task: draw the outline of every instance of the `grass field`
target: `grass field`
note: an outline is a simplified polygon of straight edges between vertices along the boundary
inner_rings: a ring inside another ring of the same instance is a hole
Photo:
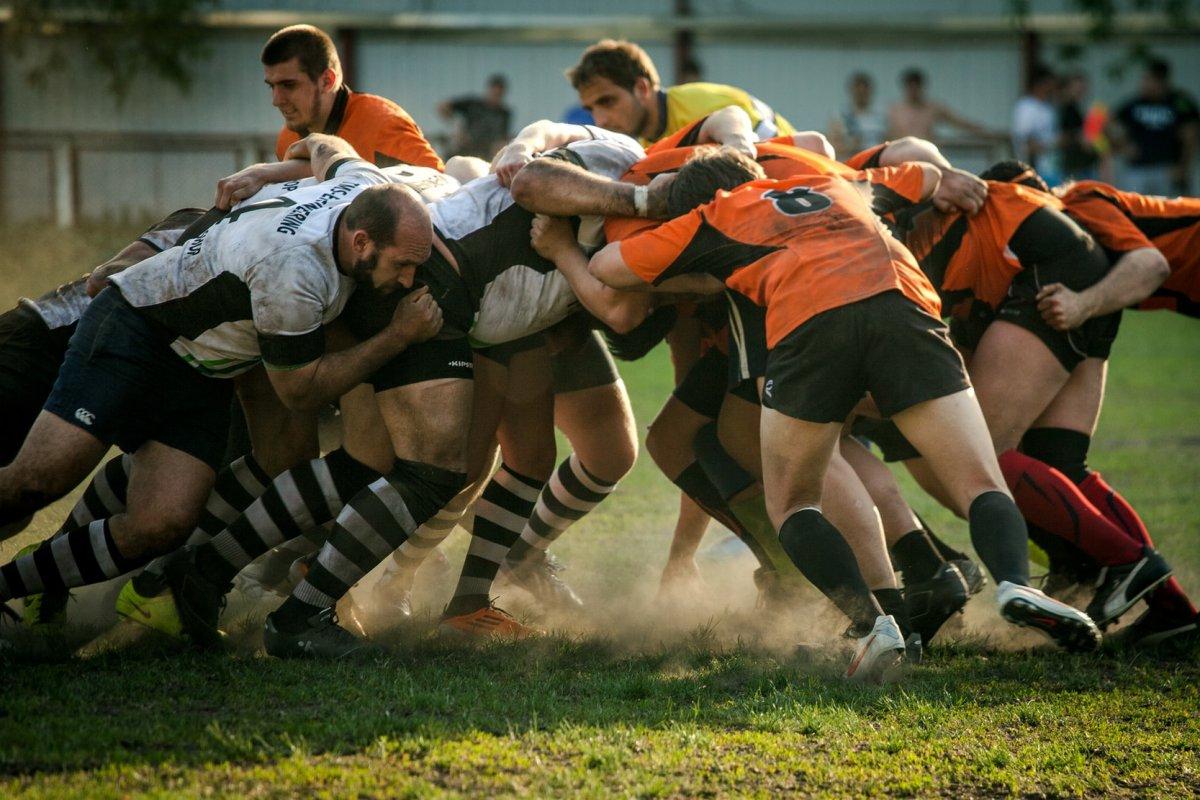
[[[995,620],[990,589],[972,602],[950,639],[900,684],[885,688],[855,688],[838,679],[841,657],[799,657],[789,645],[835,631],[832,620],[807,612],[787,622],[756,626],[744,562],[706,558],[702,565],[709,588],[669,610],[651,603],[676,509],[676,494],[644,456],[618,492],[556,546],[590,612],[544,641],[472,647],[436,638],[431,620],[450,591],[449,577],[421,575],[418,622],[391,634],[392,655],[340,663],[287,663],[259,657],[251,646],[227,656],[166,652],[145,643],[83,659],[52,642],[37,655],[0,659],[0,797],[85,797],[704,796],[1182,796],[1200,794],[1200,669],[1195,651],[1166,657],[1148,653],[1069,656],[1010,632]],[[1137,505],[1186,586],[1200,589],[1200,322],[1159,313],[1128,315],[1114,357],[1107,404],[1091,461]],[[0,231],[0,300],[4,305],[82,272],[128,239],[134,228],[90,228],[71,234],[33,227]],[[643,428],[669,390],[670,372],[662,351],[623,370]],[[965,526],[912,490],[913,503],[952,543],[965,544]],[[66,500],[38,517],[30,531],[0,546],[0,557],[54,529],[67,509]],[[452,568],[462,556],[465,536],[448,542]]]

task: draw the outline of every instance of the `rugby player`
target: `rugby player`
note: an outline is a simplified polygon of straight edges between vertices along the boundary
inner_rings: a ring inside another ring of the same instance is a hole
[[[768,360],[762,412],[763,471],[768,508],[787,552],[810,581],[851,613],[853,622],[872,633],[862,639],[847,674],[871,676],[903,657],[904,642],[893,618],[882,615],[845,540],[820,512],[821,482],[844,421],[865,392],[904,430],[923,441],[971,527],[972,541],[997,582],[999,610],[1008,621],[1042,630],[1065,647],[1091,649],[1099,644],[1099,632],[1087,616],[1029,587],[1025,525],[1003,481],[965,371],[940,320],[938,297],[908,252],[886,230],[853,184],[836,176],[799,177],[783,181],[764,180],[760,166],[729,149],[693,158],[670,187],[671,210],[685,216],[600,251],[590,262],[590,271],[613,288],[689,289],[718,291],[725,285],[755,298],[767,307]],[[900,207],[931,197],[941,179],[938,170],[917,164],[915,169],[899,168],[891,180],[891,202]],[[833,244],[827,240],[831,220],[846,234]]]
[[[275,390],[289,408],[312,409],[340,395],[409,344],[431,334],[440,323],[440,312],[426,292],[415,292],[383,334],[341,353],[326,353],[321,325],[338,315],[357,282],[389,290],[411,284],[415,265],[430,252],[430,224],[419,199],[404,188],[380,186],[388,181],[375,167],[347,159],[331,160],[336,151],[314,141],[312,156],[320,175],[337,180],[236,212],[203,234],[116,275],[84,313],[54,389],[14,462],[0,471],[0,519],[11,520],[43,506],[67,491],[92,469],[111,443],[133,452],[127,511],[59,537],[0,569],[0,598],[24,596],[44,588],[83,585],[119,575],[174,547],[193,530],[221,459],[233,376],[265,361]]]

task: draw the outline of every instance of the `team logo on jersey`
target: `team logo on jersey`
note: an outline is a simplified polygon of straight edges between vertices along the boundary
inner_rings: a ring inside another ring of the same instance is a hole
[[[768,398],[773,398],[773,380],[767,380],[764,385],[764,395]]]
[[[771,200],[777,210],[786,215],[795,216],[822,211],[830,207],[833,201],[830,197],[802,185],[785,190],[770,190],[764,193],[763,198]]]
[[[88,427],[94,425],[95,416],[93,413],[84,408],[81,407],[75,410],[74,417]]]

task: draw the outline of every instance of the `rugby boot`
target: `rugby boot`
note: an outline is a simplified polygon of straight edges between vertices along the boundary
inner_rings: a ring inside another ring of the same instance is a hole
[[[508,575],[511,582],[530,593],[540,605],[547,609],[560,612],[577,610],[583,607],[583,602],[560,575],[564,568],[557,558],[545,551],[534,549],[518,564],[514,565],[506,563]]]
[[[1187,647],[1200,641],[1200,615],[1182,616],[1166,614],[1149,608],[1133,623],[1114,637],[1118,646],[1148,648],[1164,645]]]
[[[1111,624],[1144,596],[1169,578],[1172,571],[1165,559],[1154,549],[1146,547],[1140,560],[1124,565],[1103,567],[1098,578],[1096,592],[1087,609],[1088,614],[1102,629]]]
[[[542,630],[519,622],[510,614],[493,603],[471,612],[443,618],[438,627],[441,633],[474,637],[489,637],[522,639],[545,634]]]
[[[131,579],[123,585],[115,601],[115,611],[121,617],[132,622],[159,632],[175,639],[184,639],[183,628],[173,595],[164,588],[161,593],[147,596],[138,591],[137,581]]]
[[[365,641],[339,625],[336,613],[333,608],[326,608],[309,617],[304,628],[295,632],[283,632],[276,626],[275,614],[268,615],[264,627],[263,641],[267,654],[279,658],[311,658],[338,659],[373,648]]]
[[[968,558],[960,558],[948,562],[956,567],[966,584],[969,596],[977,595],[987,583],[986,575],[977,562]]]
[[[196,568],[195,559],[196,547],[189,546],[180,549],[170,556],[163,569],[163,578],[173,598],[183,632],[194,645],[205,649],[222,647],[223,635],[219,629],[219,618],[226,604],[226,594],[232,589],[231,584],[219,585],[211,581]]]
[[[374,584],[364,588],[355,589],[343,600],[346,625],[354,632],[365,637],[373,625],[389,625],[410,620],[412,616],[412,592],[415,573],[410,569],[401,569],[393,560]]]
[[[1068,605],[1049,597],[1035,588],[1002,581],[997,588],[997,602],[1000,613],[1007,621],[1022,627],[1029,627],[1044,633],[1066,650],[1079,652],[1094,650],[1099,647],[1101,636],[1100,630],[1088,615]]]
[[[859,639],[854,656],[846,670],[845,677],[849,680],[866,683],[883,683],[894,677],[895,670],[903,664],[906,656],[906,643],[894,618],[890,615],[879,615],[869,633]]]
[[[929,580],[905,584],[903,593],[913,631],[919,635],[923,644],[928,644],[951,616],[963,609],[970,595],[968,583],[955,564],[947,562],[943,564]]]

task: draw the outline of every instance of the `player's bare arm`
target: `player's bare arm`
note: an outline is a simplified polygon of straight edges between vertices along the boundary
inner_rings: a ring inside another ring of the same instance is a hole
[[[588,311],[618,333],[627,333],[643,322],[653,307],[649,293],[622,291],[610,288],[591,275],[588,269],[588,259],[578,244],[572,227],[567,219],[537,215],[531,229],[531,244],[540,255],[553,262],[566,278],[576,296]]]
[[[88,277],[86,290],[89,297],[94,297],[108,285],[111,276],[156,254],[156,250],[145,242],[139,240],[131,243],[107,261],[94,269]]]
[[[560,159],[538,159],[522,168],[512,182],[511,191],[515,202],[531,212],[556,216],[598,215],[605,216],[637,216],[658,219],[666,218],[666,205],[668,180],[661,180],[669,176],[659,176],[647,187],[639,187],[600,176]]]
[[[308,411],[319,409],[352,389],[410,345],[432,338],[442,327],[442,311],[425,287],[421,287],[400,301],[388,326],[376,336],[348,349],[325,354],[316,360],[295,369],[285,370],[267,369],[270,380],[284,405],[293,410]]]
[[[218,181],[213,206],[223,211],[229,210],[235,204],[252,196],[268,184],[304,179],[313,175],[311,162],[307,159],[295,158],[278,162],[260,163],[246,167]]]
[[[700,273],[686,274],[671,278],[653,286],[645,281],[630,269],[622,255],[619,241],[607,245],[593,256],[588,263],[588,270],[592,276],[609,287],[634,291],[652,291],[658,294],[683,295],[707,295],[718,294],[724,290],[724,283],[719,279],[711,275]]]
[[[493,159],[490,171],[496,174],[502,186],[509,187],[517,173],[526,165],[532,162],[536,155],[578,141],[583,141],[593,137],[585,126],[554,122],[549,120],[539,120],[528,125],[519,132],[510,143],[500,150]]]
[[[1105,315],[1136,304],[1145,299],[1166,280],[1170,273],[1168,262],[1157,248],[1141,248],[1124,254],[1101,281],[1080,292],[1075,292],[1060,283],[1052,283],[1041,289],[1037,296],[1038,308],[1046,322],[1057,330],[1065,331],[1077,328],[1089,319]]]
[[[754,158],[757,152],[755,144],[757,139],[751,119],[745,110],[739,106],[727,106],[709,115],[701,126],[698,138],[699,143],[711,143],[729,146]]]
[[[888,143],[881,152],[878,159],[880,166],[892,166],[911,161],[921,161],[933,164],[943,168],[951,168],[951,164],[934,144],[928,140],[912,136],[906,136],[894,140]]]
[[[317,133],[312,133],[290,146],[286,152],[284,160],[299,159],[307,159],[311,164],[311,174],[324,181],[329,166],[337,161],[349,157],[358,159],[359,155],[350,143],[336,136]]]

